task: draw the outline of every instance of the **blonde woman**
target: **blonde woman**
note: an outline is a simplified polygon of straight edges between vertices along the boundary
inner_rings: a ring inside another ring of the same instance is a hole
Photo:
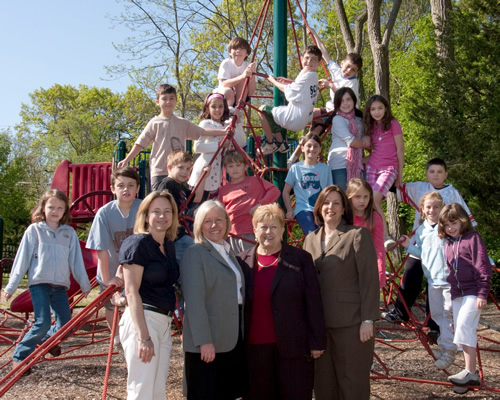
[[[179,279],[179,269],[175,257],[174,241],[178,227],[178,213],[175,201],[168,190],[151,192],[142,202],[138,210],[133,235],[127,238],[120,249],[119,260],[123,267],[123,275],[128,306],[120,320],[120,338],[123,348],[128,370],[127,387],[127,400],[138,399],[166,400],[166,383],[168,375],[172,342],[170,330],[172,317],[175,307],[175,295],[173,285]]]

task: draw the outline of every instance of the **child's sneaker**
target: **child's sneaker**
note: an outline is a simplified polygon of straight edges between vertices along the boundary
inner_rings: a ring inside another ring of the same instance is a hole
[[[384,236],[384,247],[386,252],[389,252],[396,244],[396,243],[389,235],[385,235],[387,236]]]
[[[285,141],[283,141],[280,145],[277,151],[281,153],[288,153],[289,151],[289,146],[287,142]]]
[[[397,323],[398,322],[404,322],[400,315],[399,314],[396,310],[391,310],[393,311],[386,312],[382,312],[381,315],[382,318],[389,322]]]
[[[436,360],[434,364],[435,367],[439,369],[446,369],[452,365],[455,359],[456,353],[454,350],[446,350],[442,352],[441,357]]]
[[[473,373],[469,372],[468,370],[464,369],[464,370],[454,375],[449,376],[448,379],[451,382],[455,385],[462,386],[469,386],[467,385],[478,386],[480,383],[479,374],[477,370]]]
[[[273,143],[268,143],[266,140],[265,143],[262,147],[261,149],[263,154],[266,155],[272,154],[273,153],[278,150],[278,147]]]

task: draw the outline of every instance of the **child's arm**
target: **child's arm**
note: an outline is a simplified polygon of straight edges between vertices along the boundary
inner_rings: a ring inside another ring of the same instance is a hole
[[[332,60],[330,56],[327,49],[322,41],[312,27],[308,27],[307,30],[308,33],[312,34],[316,42],[317,47],[322,51],[322,54],[325,61],[328,65]]]
[[[395,186],[398,187],[402,184],[402,180],[404,164],[404,146],[403,135],[401,134],[399,135],[394,136],[394,140],[396,145],[397,150],[398,168],[398,176],[395,182]]]
[[[204,129],[205,133],[202,135],[209,136],[225,136],[228,130],[229,126],[223,129],[205,128]]]
[[[200,182],[196,190],[195,195],[193,198],[192,203],[200,203],[203,197],[204,189],[205,186],[204,183],[206,179],[210,172],[211,168],[209,165],[202,170],[207,172],[203,178]]]
[[[223,79],[221,80],[222,84],[223,87],[232,88],[242,82],[248,77],[250,77],[249,84],[248,88],[250,93],[250,91],[252,82],[253,82],[253,88],[255,91],[255,78],[252,74],[256,72],[256,67],[255,63],[250,63],[242,74],[233,78]]]
[[[286,214],[286,218],[289,219],[293,219],[295,215],[291,203],[290,193],[292,188],[292,186],[287,183],[285,183],[282,194],[283,200],[284,203],[287,211]]]
[[[144,149],[143,145],[135,144],[134,145],[131,150],[128,154],[125,159],[121,161],[117,164],[117,168],[121,168],[125,166],[134,158],[138,155],[140,151]]]
[[[286,84],[280,79],[282,78],[276,78],[270,75],[267,78],[269,82],[270,82],[275,86],[281,91],[284,93]]]
[[[27,272],[31,265],[31,261],[34,253],[38,245],[37,235],[33,225],[30,225],[25,232],[22,239],[12,266],[9,281],[4,290],[6,301],[9,301],[21,281]]]
[[[256,178],[261,182],[257,184],[262,184],[265,192],[263,197],[255,199],[256,203],[249,211],[250,215],[253,215],[257,208],[262,205],[270,204],[274,202],[278,199],[280,195],[280,191],[276,186],[265,180],[260,178]]]

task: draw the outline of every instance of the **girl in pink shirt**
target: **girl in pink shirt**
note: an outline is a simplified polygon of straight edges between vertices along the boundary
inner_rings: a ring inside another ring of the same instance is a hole
[[[395,245],[395,241],[388,235],[387,226],[381,204],[381,203],[394,183],[397,188],[401,185],[404,162],[404,145],[401,127],[398,121],[392,116],[389,103],[383,96],[375,95],[370,98],[366,103],[363,121],[365,135],[371,139],[371,146],[372,152],[368,159],[366,166],[366,179],[373,189],[374,206],[377,211],[383,218],[385,249],[388,250]]]
[[[370,231],[375,247],[377,255],[377,260],[379,276],[379,283],[381,288],[385,286],[386,282],[385,254],[384,245],[384,234],[382,218],[379,213],[374,210],[374,197],[372,187],[365,180],[357,178],[352,178],[348,184],[346,194],[351,205],[354,216],[354,221],[353,225],[360,226],[366,228]]]

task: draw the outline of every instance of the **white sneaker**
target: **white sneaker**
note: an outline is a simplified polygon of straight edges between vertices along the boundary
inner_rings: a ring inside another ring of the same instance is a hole
[[[388,235],[384,237],[384,247],[386,252],[389,252],[396,244],[396,242]]]
[[[478,370],[473,373],[472,373],[464,369],[464,370],[454,375],[448,377],[448,380],[454,384],[454,385],[463,386],[471,385],[473,386],[477,386],[481,383],[480,382]]]
[[[289,151],[289,146],[287,142],[282,142],[279,147],[277,151],[281,153],[288,153]]]
[[[264,155],[268,155],[273,153],[277,151],[278,149],[278,147],[273,143],[269,143],[266,141],[264,145],[263,145],[261,149]]]
[[[446,369],[452,365],[455,360],[456,352],[452,350],[446,350],[444,351],[443,351],[440,358],[435,361],[434,366],[439,369]]]

